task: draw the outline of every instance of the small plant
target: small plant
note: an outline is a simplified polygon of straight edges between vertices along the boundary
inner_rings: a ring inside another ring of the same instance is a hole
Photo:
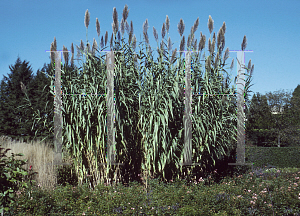
[[[278,170],[276,168],[272,168],[271,169],[267,169],[266,168],[265,173],[276,173]]]
[[[7,159],[6,153],[12,149],[8,149],[2,148],[0,146],[0,199],[0,203],[2,203],[2,206],[0,206],[0,212],[8,211],[9,210],[9,206],[15,202],[15,192],[21,188],[28,188],[28,186],[26,182],[22,182],[22,176],[27,176],[28,174],[28,177],[36,173],[33,173],[29,176],[27,171],[21,167],[22,165],[26,164],[27,160],[16,160],[15,161],[14,156],[24,156],[24,155],[20,153],[15,155],[14,153]],[[2,154],[2,149],[5,149],[3,153]]]

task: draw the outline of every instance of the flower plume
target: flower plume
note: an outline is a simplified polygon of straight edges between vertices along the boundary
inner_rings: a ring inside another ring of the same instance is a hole
[[[100,35],[100,24],[98,18],[96,18],[96,27],[98,38]]]
[[[244,51],[247,45],[247,43],[246,34],[243,39],[243,41],[241,45],[241,49]]]
[[[84,23],[86,28],[88,28],[90,19],[90,15],[88,9],[87,9],[85,13]]]
[[[214,22],[211,16],[212,15],[209,15],[208,26],[210,33],[210,35],[213,30],[213,26]]]

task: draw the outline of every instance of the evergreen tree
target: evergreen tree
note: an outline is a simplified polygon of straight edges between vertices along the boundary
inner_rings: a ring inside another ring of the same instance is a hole
[[[31,115],[27,115],[24,119],[27,123],[25,124],[29,126],[27,129],[27,136],[31,138],[35,136],[35,131],[38,131],[38,138],[45,137],[46,135],[50,135],[49,140],[53,139],[53,134],[48,128],[44,128],[42,121],[37,122],[33,120],[33,116],[39,114],[42,119],[47,119],[47,121],[51,126],[51,122],[53,122],[53,102],[54,98],[49,91],[49,87],[51,80],[46,74],[49,70],[50,65],[44,64],[43,70],[38,70],[32,81],[28,91],[23,91],[23,97],[25,98],[24,92],[28,93],[29,104],[25,106],[25,110]],[[47,109],[44,109],[46,105],[47,102]],[[27,104],[28,100],[24,103]],[[33,125],[33,130],[31,129]]]
[[[0,87],[0,119],[1,123],[0,128],[0,135],[4,135],[12,137],[14,139],[22,137],[26,141],[34,137],[36,131],[38,131],[37,136],[39,138],[44,137],[46,133],[51,135],[52,133],[42,127],[43,122],[36,123],[33,118],[39,111],[41,117],[46,118],[49,122],[53,121],[53,95],[51,95],[48,87],[47,93],[43,93],[43,88],[48,85],[49,87],[51,80],[43,72],[49,71],[50,63],[47,67],[44,63],[42,71],[38,70],[36,77],[32,73],[32,69],[27,65],[30,63],[25,61],[22,63],[19,56],[15,64],[9,67],[11,72],[7,78],[5,75],[1,82]],[[24,93],[25,91],[30,101],[29,106]],[[47,101],[48,101],[48,110],[43,110]],[[21,87],[23,84],[23,91]],[[48,111],[52,109],[52,112]]]
[[[30,95],[25,88],[23,92],[24,100],[26,105],[24,106],[28,113],[32,114],[31,119],[26,119],[27,125],[29,122],[31,128],[30,128],[28,133],[30,138],[34,139],[38,138],[41,140],[45,138],[47,142],[53,143],[54,133],[54,98],[50,91],[54,91],[54,89],[50,89],[51,79],[55,72],[55,68],[54,64],[50,63],[51,64],[45,64],[41,71],[39,69],[31,84],[31,89],[35,89]],[[74,70],[78,68],[73,65],[69,66],[66,61],[64,66],[63,64],[61,68],[65,74],[62,73],[61,78],[61,86],[70,85],[72,84],[64,82],[64,76],[69,76],[74,74]]]
[[[288,135],[287,137],[291,146],[299,146],[300,144],[300,85],[298,85],[295,89],[290,98],[284,107],[285,118],[286,118],[285,122],[288,122],[288,126],[286,129]]]
[[[253,141],[255,145],[262,146],[266,146],[262,143],[264,142],[269,142],[266,140],[270,139],[270,137],[265,135],[264,130],[268,130],[272,128],[273,124],[272,123],[272,117],[271,110],[268,104],[266,96],[262,95],[261,95],[257,91],[257,93],[253,95],[250,105],[249,112],[246,113],[246,118],[247,120],[245,124],[246,126],[246,133],[249,140]]]
[[[289,103],[290,107],[287,111],[292,115],[290,116],[294,119],[293,120],[292,122],[294,126],[295,125],[300,126],[300,85],[298,85],[295,89],[292,95],[291,99]]]
[[[4,76],[4,80],[2,80],[1,85],[1,120],[0,131],[1,135],[7,135],[12,137],[13,139],[22,135],[26,130],[21,123],[21,118],[25,111],[21,109],[17,109],[17,106],[24,104],[24,101],[22,104],[22,97],[20,85],[20,81],[29,85],[33,77],[32,73],[32,69],[27,65],[30,63],[25,61],[22,63],[19,56],[14,66],[13,65],[9,66],[11,72],[8,77]]]

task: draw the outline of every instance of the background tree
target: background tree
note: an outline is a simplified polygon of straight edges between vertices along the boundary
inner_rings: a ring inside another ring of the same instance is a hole
[[[280,113],[272,115],[272,119],[274,127],[272,130],[274,131],[277,136],[277,145],[278,147],[283,146],[294,145],[294,143],[292,137],[297,137],[298,132],[293,119],[293,115],[292,108],[289,113],[288,108],[290,106],[292,106],[291,96],[291,92],[284,92],[283,90],[276,91],[273,93],[270,92],[266,94],[266,95],[268,99],[270,107],[274,108],[274,111],[279,112],[282,110],[282,113]],[[283,111],[285,107],[286,111]]]
[[[36,124],[32,119],[33,115],[41,110],[40,114],[42,118],[46,118],[49,123],[53,122],[53,112],[50,112],[51,109],[53,109],[53,96],[48,92],[43,91],[45,85],[49,86],[51,81],[49,77],[46,76],[43,72],[49,71],[50,65],[44,64],[42,70],[38,70],[36,75],[33,79],[28,88],[29,93],[30,92],[29,96],[32,107],[26,107],[25,109],[26,113],[28,113],[31,115],[26,115],[22,118],[22,122],[26,122],[25,125],[27,125],[26,138],[31,138],[35,136],[35,130],[43,128],[38,135],[38,139],[47,135],[50,135],[49,139],[46,140],[49,141],[53,139],[53,133],[46,128],[41,127],[43,122]],[[46,105],[47,103],[47,108],[43,109]],[[27,86],[24,90],[25,91],[27,90]],[[31,129],[33,125],[34,130]],[[22,93],[24,99],[24,93]],[[25,100],[23,100],[25,105]]]
[[[261,146],[268,146],[263,143],[263,142],[267,142],[269,141],[266,141],[272,139],[262,131],[265,130],[270,130],[272,127],[272,117],[271,110],[268,104],[266,96],[262,95],[261,94],[257,92],[257,93],[253,95],[250,105],[249,112],[246,113],[246,118],[247,120],[245,124],[246,126],[246,133],[249,140],[253,142],[254,145]]]
[[[289,109],[288,107],[287,112],[289,112],[290,115],[291,113],[292,121],[293,119],[292,124],[295,126],[300,126],[300,85],[298,85],[295,89],[292,95],[290,102],[288,103],[289,105]]]
[[[26,85],[21,85],[22,90],[23,94],[23,101],[28,105],[20,106],[32,115],[27,117],[23,120],[31,127],[28,130],[28,138],[33,139],[37,139],[44,140],[50,144],[50,146],[54,147],[53,141],[54,137],[54,133],[53,129],[54,125],[54,100],[53,96],[50,91],[54,91],[54,89],[50,89],[51,82],[55,82],[50,77],[54,75],[55,71],[54,66],[50,63],[46,64],[48,65],[44,64],[43,70],[38,70],[36,75],[31,83],[30,89],[32,90],[31,96],[27,97],[27,92]],[[74,59],[72,55],[71,65],[68,64],[69,55],[65,52],[63,56],[65,61],[65,65],[61,67],[65,74],[62,73],[61,80],[62,86],[68,85],[68,86],[72,85],[69,83],[67,84],[65,80],[68,76],[74,76],[71,72],[78,68],[72,63]],[[62,97],[68,97],[66,94]],[[62,48],[67,51],[67,49],[64,47]],[[33,120],[35,116],[37,120]],[[71,93],[69,92],[63,92],[66,93]],[[48,58],[51,59],[51,57]]]
[[[25,102],[22,103],[21,97],[23,97],[21,93],[20,82],[30,85],[31,80],[33,79],[32,70],[28,65],[30,63],[25,61],[22,63],[19,56],[14,66],[13,65],[9,66],[11,72],[8,77],[4,76],[4,78],[1,82],[1,117],[0,122],[1,120],[0,131],[1,135],[6,135],[10,136],[14,138],[21,136],[26,130],[26,126],[20,123],[20,119],[24,114],[24,110],[18,109],[17,110],[17,106],[21,104],[25,104]]]
[[[289,120],[286,120],[289,124],[286,130],[288,134],[287,137],[289,141],[287,142],[291,145],[288,146],[299,146],[300,144],[300,133],[299,135],[300,129],[300,85],[298,85],[295,89],[291,96],[289,95],[290,100],[284,106],[284,110],[285,116],[283,116]]]
[[[53,133],[48,127],[44,127],[43,121],[35,122],[33,116],[39,113],[42,120],[46,119],[47,123],[54,124],[53,120],[54,112],[53,101],[54,99],[49,90],[45,91],[42,90],[51,84],[51,80],[49,74],[51,70],[51,64],[44,64],[43,68],[37,71],[37,75],[32,74],[32,70],[29,65],[29,62],[24,61],[23,64],[19,57],[14,65],[9,66],[11,73],[4,77],[0,85],[0,135],[4,135],[9,136],[15,139],[23,138],[24,142],[29,142],[36,134],[36,138],[40,139],[49,135],[46,141],[51,142],[53,141]],[[26,99],[24,92],[27,92],[28,98],[30,102],[30,106],[27,106],[28,102]]]

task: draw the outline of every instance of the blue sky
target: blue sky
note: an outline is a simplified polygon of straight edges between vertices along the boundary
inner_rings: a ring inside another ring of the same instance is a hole
[[[255,52],[245,54],[245,65],[251,59],[254,66],[253,80],[251,90],[262,94],[282,89],[292,91],[300,84],[299,53],[300,18],[299,14],[300,2],[296,0],[280,1],[276,0],[272,1],[253,0],[249,1],[234,1],[230,0],[222,1],[179,1],[173,0],[155,1],[123,1],[119,0],[103,1],[88,0],[84,1],[75,0],[71,1],[42,1],[33,0],[29,1],[15,0],[13,1],[1,1],[0,6],[1,10],[0,17],[1,22],[0,65],[0,77],[2,81],[4,75],[10,74],[9,65],[14,65],[19,54],[21,61],[29,61],[34,73],[43,67],[44,63],[49,63],[49,53],[44,50],[50,50],[51,43],[56,36],[58,50],[62,50],[64,44],[70,51],[71,43],[79,45],[81,39],[86,42],[86,29],[84,25],[84,16],[87,9],[90,13],[90,23],[88,31],[88,38],[91,44],[94,37],[99,42],[95,25],[97,17],[99,19],[101,31],[100,38],[108,30],[109,40],[112,32],[112,18],[113,8],[116,7],[118,14],[118,21],[121,22],[123,9],[126,3],[129,9],[128,24],[132,19],[135,33],[138,43],[143,30],[142,26],[147,18],[149,26],[148,31],[149,40],[152,50],[156,50],[157,45],[153,35],[153,26],[157,29],[160,42],[162,25],[168,14],[170,21],[169,35],[166,34],[165,38],[170,37],[173,44],[173,49],[179,49],[180,37],[177,27],[181,17],[185,24],[184,34],[187,40],[191,28],[199,16],[199,25],[195,35],[199,43],[200,37],[200,31],[206,35],[207,40],[205,49],[207,54],[207,43],[210,35],[207,25],[209,14],[214,21],[214,31],[216,35],[225,20],[226,25],[225,42],[225,50],[228,46],[230,50],[241,50],[241,44],[245,34],[247,38],[247,49]],[[229,68],[232,58],[236,58],[236,53],[230,53],[230,57],[227,62]],[[233,78],[237,72],[235,59],[235,68],[230,72]],[[158,55],[154,52],[155,60]],[[124,37],[128,39],[126,31]],[[140,51],[137,46],[136,52]],[[75,65],[79,66],[76,60]]]

